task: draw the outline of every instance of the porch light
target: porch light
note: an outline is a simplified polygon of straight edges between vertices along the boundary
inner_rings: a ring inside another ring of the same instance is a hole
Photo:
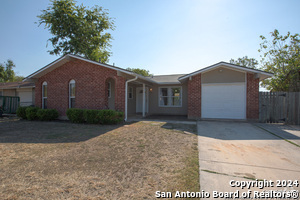
[[[149,89],[151,93],[153,90],[151,87],[150,89]]]

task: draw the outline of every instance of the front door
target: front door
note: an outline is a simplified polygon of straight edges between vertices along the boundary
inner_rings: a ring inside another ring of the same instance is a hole
[[[136,90],[136,112],[138,113],[142,113],[143,111],[143,87],[137,87]],[[145,105],[145,112],[148,113],[148,94],[149,96],[148,90],[149,92],[148,87],[145,87],[145,94],[146,98]]]

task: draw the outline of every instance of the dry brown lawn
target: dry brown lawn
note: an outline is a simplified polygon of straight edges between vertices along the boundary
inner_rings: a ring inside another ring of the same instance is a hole
[[[155,191],[173,191],[177,190],[184,191],[199,191],[197,136],[189,133],[195,132],[195,125],[177,125],[158,122],[140,122],[128,124],[103,126],[99,125],[74,124],[66,122],[45,122],[16,120],[14,121],[0,121],[0,199],[155,199]]]

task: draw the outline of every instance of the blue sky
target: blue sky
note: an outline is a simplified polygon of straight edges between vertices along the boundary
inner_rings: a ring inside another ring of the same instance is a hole
[[[98,5],[108,9],[111,17],[115,18],[116,30],[111,32],[114,39],[111,44],[113,54],[110,58],[109,64],[115,63],[116,66],[124,68],[130,67],[147,69],[156,75],[163,74],[170,74],[189,73],[204,67],[223,61],[227,62],[232,58],[247,56],[259,59],[258,47],[261,41],[259,35],[269,36],[270,32],[277,28],[281,34],[285,34],[289,31],[294,34],[300,32],[300,14],[299,10],[300,0],[168,0],[90,0],[76,2],[88,6]],[[11,59],[15,62],[18,75],[26,76],[60,57],[51,55],[47,51],[53,47],[46,41],[51,37],[46,29],[35,24],[38,20],[36,16],[40,14],[42,10],[47,8],[49,0],[1,0],[0,5],[0,63],[4,63],[7,59]]]

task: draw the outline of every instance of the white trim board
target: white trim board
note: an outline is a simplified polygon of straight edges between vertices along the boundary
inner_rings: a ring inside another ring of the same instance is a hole
[[[216,68],[224,66],[228,68],[232,68],[232,69],[254,73],[263,74],[267,76],[271,77],[274,75],[271,73],[265,72],[258,70],[253,69],[245,67],[239,66],[232,64],[224,62],[221,62],[210,66],[196,71],[181,77],[177,80],[183,80],[192,76],[196,75],[200,73],[205,73],[203,72],[209,71]]]

